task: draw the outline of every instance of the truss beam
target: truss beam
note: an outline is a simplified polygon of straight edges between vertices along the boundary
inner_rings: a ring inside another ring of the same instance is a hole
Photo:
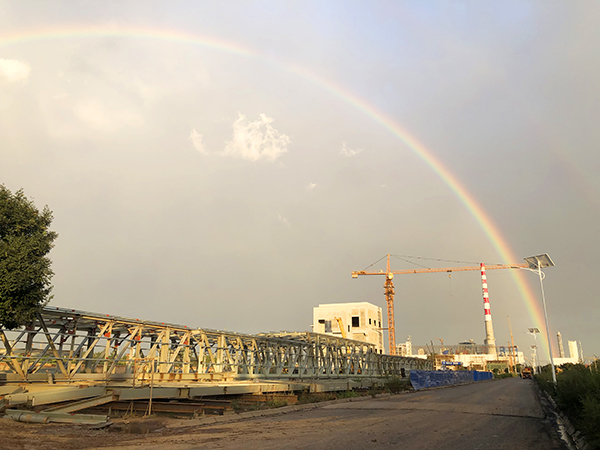
[[[422,359],[378,354],[373,344],[316,333],[286,333],[250,335],[141,320],[54,307],[45,307],[34,323],[25,328],[10,331],[0,329],[0,371],[7,380],[26,382],[44,381],[48,383],[77,383],[84,379],[89,384],[96,382],[120,382],[142,387],[155,383],[174,383],[185,384],[210,381],[233,381],[257,378],[305,381],[316,379],[351,378],[382,378],[398,376],[410,369],[432,369],[432,362]]]

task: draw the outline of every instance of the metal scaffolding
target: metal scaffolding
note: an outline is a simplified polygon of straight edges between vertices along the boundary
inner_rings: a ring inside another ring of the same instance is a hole
[[[26,382],[63,383],[85,382],[124,383],[134,387],[155,383],[175,383],[184,384],[213,381],[236,381],[256,379],[307,381],[319,379],[360,378],[381,378],[400,376],[410,369],[432,369],[432,362],[421,359],[377,354],[372,344],[315,333],[287,333],[252,335],[204,329],[196,329],[180,325],[140,320],[55,307],[45,307],[34,323],[27,327],[11,331],[0,329],[0,382]]]

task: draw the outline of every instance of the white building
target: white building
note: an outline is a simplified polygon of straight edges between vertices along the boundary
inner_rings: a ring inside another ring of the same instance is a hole
[[[328,334],[374,344],[379,353],[384,353],[382,322],[382,308],[367,302],[359,302],[355,303],[347,303],[321,304],[317,307],[313,308],[313,332]]]
[[[449,345],[413,346],[409,335],[406,342],[397,344],[397,353],[402,356],[406,356],[420,358],[427,358],[433,352],[436,356],[435,361],[436,369],[441,369],[445,366],[461,366],[473,370],[485,370],[489,363],[493,363],[502,362],[508,365],[515,364],[525,365],[525,360],[523,352],[516,350],[512,353],[505,347],[495,347],[494,351],[490,352],[490,347],[485,345],[478,345],[472,340],[459,343],[458,345]]]
[[[412,353],[412,345],[411,336],[408,336],[407,340],[405,343],[401,343],[397,344],[397,355],[402,356],[413,356]]]
[[[568,345],[570,357],[566,357],[560,358],[561,357],[553,358],[554,364],[557,367],[563,364],[569,363],[576,364],[581,362],[579,353],[578,349],[578,345],[577,341],[568,341]]]

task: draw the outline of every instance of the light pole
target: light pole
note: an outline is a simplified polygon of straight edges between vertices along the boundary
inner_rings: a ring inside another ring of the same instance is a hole
[[[535,345],[531,347],[534,349],[534,373],[538,373],[537,354],[537,336],[540,332],[540,330],[536,327],[531,327],[533,328],[528,328],[528,332],[533,335]]]
[[[552,347],[550,339],[546,306],[543,284],[543,279],[545,276],[541,270],[544,267],[551,267],[555,265],[548,254],[547,254],[523,258],[529,265],[529,271],[537,272],[540,280],[541,289],[543,304],[545,319],[545,323],[547,334],[547,340],[552,372],[553,381],[555,385],[557,383],[552,351]]]

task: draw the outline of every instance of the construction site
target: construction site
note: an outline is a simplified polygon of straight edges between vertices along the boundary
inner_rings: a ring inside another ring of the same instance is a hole
[[[384,293],[386,301],[388,322],[387,326],[390,354],[427,359],[431,360],[434,364],[435,370],[455,370],[459,369],[480,370],[515,371],[517,367],[525,364],[525,359],[523,354],[513,342],[506,346],[497,346],[493,328],[486,270],[513,269],[529,269],[532,263],[487,265],[481,262],[479,266],[464,266],[437,268],[423,268],[407,270],[392,270],[389,253],[386,257],[386,270],[374,271],[365,270],[352,272],[352,277],[357,278],[361,276],[385,276]],[[441,345],[434,344],[433,340],[429,344],[413,346],[409,335],[407,342],[396,344],[396,339],[394,313],[394,299],[395,291],[393,282],[394,276],[401,275],[437,273],[467,272],[465,271],[479,271],[481,275],[485,337],[481,346],[471,340],[452,345],[444,345],[443,339],[437,338]]]
[[[306,392],[313,393],[345,391],[382,385],[387,378],[400,377],[413,369],[432,370],[432,361],[379,353],[373,344],[316,333],[304,332],[248,335],[92,313],[46,306],[34,324],[16,331],[0,330],[3,346],[0,358],[0,386],[1,406],[7,415],[21,421],[41,421],[93,423],[107,421],[106,415],[71,414],[105,405],[112,410],[124,408],[178,412],[190,411],[215,413],[220,410],[215,404],[227,397],[283,395]],[[164,406],[160,401],[178,401]]]
[[[390,254],[385,271],[373,272],[366,271],[352,272],[353,279],[365,275],[383,275],[387,311],[387,327],[380,307],[368,302],[321,304],[314,308],[312,331],[244,334],[48,306],[43,309],[34,323],[16,330],[0,330],[0,410],[15,420],[29,422],[105,423],[111,414],[161,412],[191,414],[223,414],[231,410],[231,402],[252,402],[280,399],[293,404],[302,393],[317,394],[378,388],[390,379],[408,379],[411,371],[456,370],[491,370],[496,367],[513,369],[524,362],[523,355],[514,344],[508,348],[496,345],[491,317],[485,266],[395,271],[390,269]],[[485,340],[483,346],[470,341],[452,345],[435,345],[413,346],[410,340],[396,345],[394,315],[394,275],[405,274],[461,271],[476,270],[481,272],[484,313]],[[486,270],[519,268],[523,265],[489,265]],[[387,328],[388,347],[384,344],[384,332]]]

